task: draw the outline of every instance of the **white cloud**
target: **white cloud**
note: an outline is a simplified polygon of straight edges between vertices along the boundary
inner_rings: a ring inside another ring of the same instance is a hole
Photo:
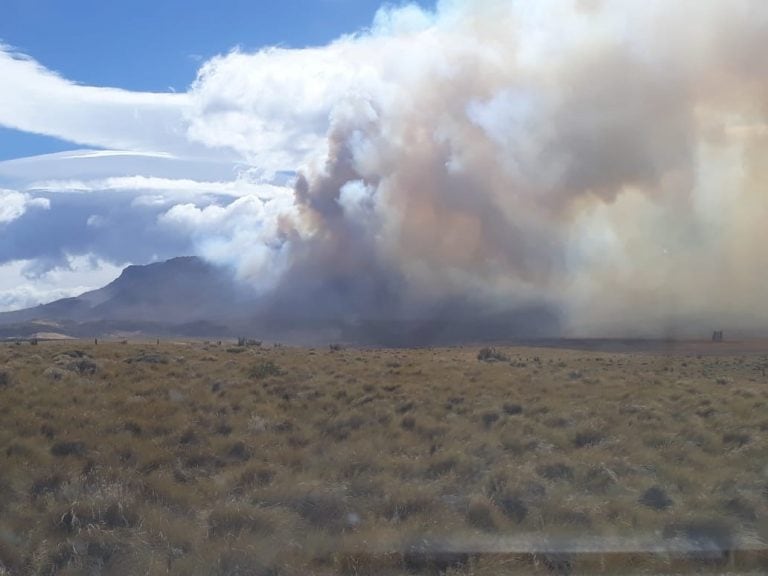
[[[27,210],[36,208],[43,209],[47,209],[51,206],[49,200],[45,198],[37,198],[33,197],[28,194],[6,189],[0,189],[0,224],[7,223],[17,219],[26,213]]]
[[[5,87],[0,92],[0,125],[20,130],[53,136],[72,142],[94,146],[151,152],[194,151],[185,139],[183,118],[189,99],[185,94],[168,94],[137,92],[75,84],[46,69],[30,58],[13,53],[6,47],[0,46],[0,76]]]
[[[118,277],[123,267],[88,255],[68,257],[65,265],[57,267],[33,278],[29,276],[30,266],[34,267],[35,260],[17,260],[0,265],[0,311],[21,309],[62,298],[76,296],[90,290],[101,287]]]

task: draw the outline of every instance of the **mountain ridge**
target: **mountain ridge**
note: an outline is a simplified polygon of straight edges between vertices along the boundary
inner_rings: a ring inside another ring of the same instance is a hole
[[[260,296],[249,287],[238,282],[230,270],[210,263],[196,256],[181,256],[164,261],[126,267],[116,279],[101,288],[26,309],[0,313],[0,339],[32,338],[41,333],[54,333],[63,337],[87,338],[100,337],[153,337],[228,338],[238,336],[305,345],[317,345],[332,342],[393,347],[456,344],[485,341],[496,342],[533,338],[550,337],[558,333],[559,317],[547,307],[534,305],[498,312],[479,309],[464,301],[447,301],[438,306],[426,307],[417,314],[406,318],[388,314],[389,310],[362,310],[355,314],[341,314],[323,298],[329,288],[321,284],[318,290],[305,286],[285,300],[280,292]],[[331,304],[339,304],[336,296]]]
[[[25,309],[0,313],[0,336],[10,337],[14,329],[22,335],[28,335],[32,324],[52,324],[80,336],[98,336],[111,331],[146,331],[148,335],[174,333],[173,327],[207,322],[209,327],[215,327],[214,333],[201,335],[229,335],[224,320],[233,314],[232,308],[241,300],[235,283],[228,271],[213,265],[196,256],[180,256],[169,260],[142,265],[128,265],[117,278],[103,287],[78,295]]]

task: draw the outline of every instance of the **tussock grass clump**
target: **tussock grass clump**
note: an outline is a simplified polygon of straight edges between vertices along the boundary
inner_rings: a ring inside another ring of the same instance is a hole
[[[434,496],[429,490],[414,486],[405,485],[401,486],[396,486],[389,490],[382,501],[377,507],[378,513],[387,520],[395,522],[404,522],[410,518],[425,515],[436,508],[437,506]]]
[[[207,522],[209,538],[237,537],[244,533],[261,536],[268,536],[275,530],[275,523],[270,514],[263,510],[247,506],[239,506],[232,505],[211,510]]]
[[[276,476],[276,473],[274,469],[264,466],[252,467],[248,468],[241,473],[239,479],[239,485],[246,487],[262,487],[270,485]]]
[[[575,477],[573,467],[561,462],[556,463],[541,465],[536,468],[536,472],[545,479],[553,481],[573,481]]]
[[[274,376],[279,376],[281,372],[280,368],[271,360],[267,360],[259,363],[252,367],[249,373],[250,377],[259,380]]]
[[[584,478],[584,486],[587,491],[594,494],[605,494],[613,487],[618,484],[618,479],[615,473],[603,465],[591,467],[587,472]]]

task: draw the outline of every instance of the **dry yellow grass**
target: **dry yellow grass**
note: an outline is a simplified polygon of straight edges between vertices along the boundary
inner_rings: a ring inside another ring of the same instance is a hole
[[[487,574],[645,573],[679,571],[768,570],[761,543],[766,535],[768,440],[766,356],[659,356],[512,348],[500,349],[506,361],[478,361],[476,348],[401,350],[243,348],[195,343],[118,343],[46,342],[39,345],[2,345],[0,356],[0,574]]]

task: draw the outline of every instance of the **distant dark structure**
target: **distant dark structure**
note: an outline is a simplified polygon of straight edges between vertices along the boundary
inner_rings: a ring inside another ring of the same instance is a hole
[[[715,330],[717,331],[713,331],[712,337],[712,341],[715,342],[721,342],[724,340],[723,331],[721,330]]]

